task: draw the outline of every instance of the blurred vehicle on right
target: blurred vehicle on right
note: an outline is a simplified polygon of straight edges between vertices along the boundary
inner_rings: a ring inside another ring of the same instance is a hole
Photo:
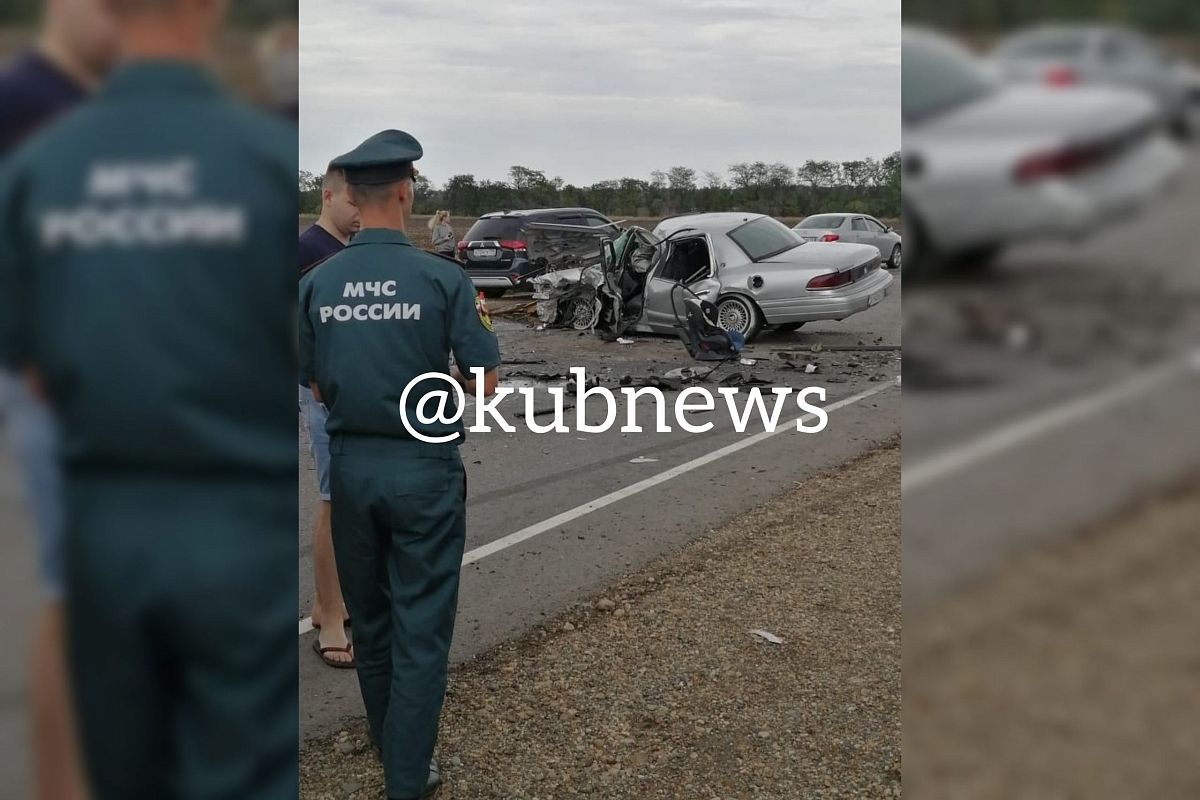
[[[1047,238],[1082,237],[1144,205],[1178,175],[1185,159],[1181,149],[1162,132],[1157,105],[1142,92],[1110,87],[1069,87],[1007,84],[961,46],[929,30],[906,28],[902,40],[903,78],[902,111],[904,130],[902,211],[910,277],[943,270],[984,268],[1009,244]]]
[[[1038,26],[1006,37],[995,47],[994,58],[1000,74],[1009,81],[1042,83],[1051,86],[1117,86],[1144,92],[1157,103],[1164,121],[1173,133],[1183,140],[1197,134],[1192,109],[1195,74],[1190,65],[1138,32],[1120,27],[1091,24]]]

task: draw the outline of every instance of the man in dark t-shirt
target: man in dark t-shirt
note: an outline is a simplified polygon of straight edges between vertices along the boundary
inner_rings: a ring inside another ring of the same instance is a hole
[[[340,170],[328,170],[322,182],[322,210],[319,219],[299,236],[299,262],[301,274],[307,272],[314,266],[345,247],[354,233],[359,229],[358,209],[349,201],[346,182]]]
[[[313,538],[314,597],[311,616],[313,625],[318,631],[313,647],[326,666],[345,669],[355,666],[353,652],[345,632],[346,613],[336,568],[331,537],[331,512],[329,476],[329,438],[325,429],[327,414],[326,407],[315,399],[309,386],[302,381],[299,390],[299,406],[307,429],[316,470],[319,499],[314,519]],[[359,227],[358,209],[350,202],[344,175],[340,170],[329,169],[326,173],[322,186],[322,211],[318,220],[299,236],[299,265],[301,277],[347,246],[351,236]]]
[[[77,749],[67,686],[63,631],[64,568],[61,475],[55,452],[57,429],[50,411],[17,373],[0,369],[0,437],[7,442],[23,475],[37,544],[43,603],[32,644],[34,669],[30,677],[33,786],[29,796],[40,799],[78,800],[86,795]],[[34,45],[0,66],[0,170],[13,151],[45,126],[83,102],[110,69],[116,57],[117,43],[114,27],[103,0],[45,0],[40,33]]]
[[[47,0],[44,4],[43,28],[36,44],[0,67],[0,156],[6,155],[29,135],[86,98],[108,72],[116,57],[116,40],[111,20],[105,11],[103,0]]]

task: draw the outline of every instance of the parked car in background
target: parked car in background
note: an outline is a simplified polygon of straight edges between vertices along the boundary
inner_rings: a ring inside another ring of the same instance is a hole
[[[902,36],[902,114],[904,131],[902,211],[909,276],[944,268],[980,268],[991,262],[1007,244],[1045,238],[1081,237],[1100,229],[1107,221],[1136,211],[1179,176],[1185,160],[1181,149],[1162,132],[1157,105],[1142,92],[1110,87],[1057,87],[1041,84],[1007,85],[957,44],[929,31],[907,28]]]
[[[792,229],[806,241],[839,242],[874,245],[885,260],[886,267],[899,270],[902,259],[902,240],[900,234],[877,219],[868,215],[845,212],[816,214],[805,218]]]
[[[477,287],[490,297],[499,297],[509,289],[524,284],[532,277],[545,269],[546,259],[557,257],[559,253],[540,253],[535,245],[532,250],[528,234],[531,223],[548,223],[560,225],[612,230],[613,222],[601,213],[587,208],[554,208],[549,209],[511,210],[485,214],[476,221],[457,245],[456,255]],[[594,249],[594,236],[572,237],[568,235],[555,240],[562,246]]]
[[[1123,87],[1143,92],[1157,103],[1163,119],[1179,137],[1188,137],[1196,132],[1191,114],[1191,69],[1184,61],[1168,53],[1146,36],[1130,29],[1103,25],[1044,25],[1020,32],[1002,39],[993,53],[1000,74],[1009,81],[1040,83],[1051,86],[1108,86]]]

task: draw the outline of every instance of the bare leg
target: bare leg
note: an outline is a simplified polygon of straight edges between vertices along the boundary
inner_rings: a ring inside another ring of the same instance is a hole
[[[66,666],[64,612],[61,603],[52,603],[40,614],[32,650],[31,679],[31,728],[34,765],[34,797],[38,800],[85,800],[88,796],[76,733]]]
[[[344,647],[349,643],[344,628],[346,613],[336,568],[331,535],[331,504],[327,501],[318,501],[315,517],[313,536],[313,553],[315,594],[312,617],[314,624],[320,628],[318,636],[321,647]],[[326,655],[330,660],[348,662],[353,659],[350,654],[333,652]]]

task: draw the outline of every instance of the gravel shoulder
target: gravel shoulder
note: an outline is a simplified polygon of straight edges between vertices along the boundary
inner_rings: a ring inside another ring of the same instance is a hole
[[[441,800],[504,798],[837,798],[894,797],[900,795],[900,453],[898,440],[832,471],[814,476],[772,501],[626,578],[526,635],[453,669],[439,749],[446,784]],[[301,798],[382,798],[381,772],[360,720],[337,733],[308,742],[301,754]],[[775,645],[751,633],[757,628],[783,639]]]
[[[1196,691],[1200,669],[1200,536],[1200,478],[1200,474],[1069,540],[1012,559],[984,580],[907,620],[904,654],[904,728],[908,790],[923,798],[1200,797],[1200,692]]]

